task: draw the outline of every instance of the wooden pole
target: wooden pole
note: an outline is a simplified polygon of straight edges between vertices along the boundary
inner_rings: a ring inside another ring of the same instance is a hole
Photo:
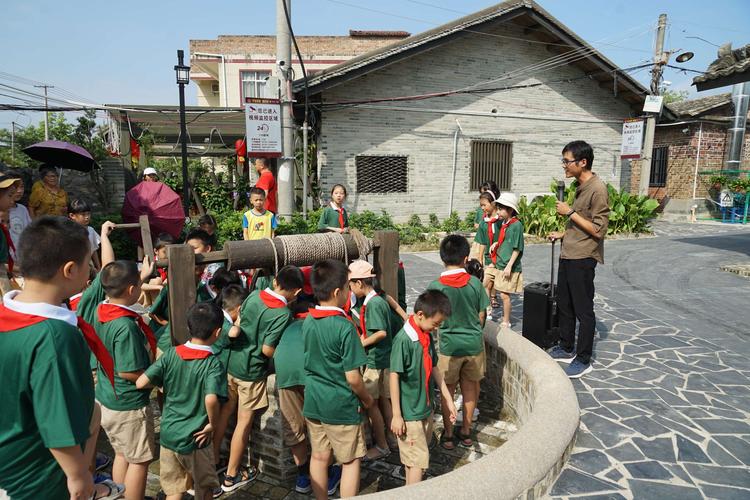
[[[376,231],[374,235],[374,263],[375,271],[382,289],[389,295],[397,299],[398,297],[398,276],[399,254],[399,236],[397,231]]]
[[[149,220],[147,215],[141,215],[139,218],[139,224],[141,232],[142,243],[142,247],[146,256],[148,256],[152,262],[154,258],[153,243],[150,230]]]
[[[168,276],[170,329],[173,345],[181,344],[190,339],[188,331],[186,318],[188,308],[196,302],[195,255],[193,249],[186,245],[171,245],[166,248],[169,261]]]

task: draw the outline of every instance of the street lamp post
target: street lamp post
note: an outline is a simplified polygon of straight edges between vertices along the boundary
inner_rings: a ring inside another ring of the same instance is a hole
[[[184,50],[177,50],[178,64],[174,67],[176,74],[176,81],[179,87],[180,130],[182,166],[183,188],[183,204],[185,216],[189,217],[189,205],[190,207],[188,172],[187,147],[187,137],[185,111],[185,95],[184,88],[189,82],[190,67],[184,65]]]

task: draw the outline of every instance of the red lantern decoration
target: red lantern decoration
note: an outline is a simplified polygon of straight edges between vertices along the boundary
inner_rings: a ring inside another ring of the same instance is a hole
[[[247,150],[246,141],[243,139],[237,139],[235,142],[235,150],[238,157],[245,157],[247,154]]]
[[[131,156],[132,158],[139,159],[140,157],[140,148],[138,143],[135,139],[131,138],[130,140]]]

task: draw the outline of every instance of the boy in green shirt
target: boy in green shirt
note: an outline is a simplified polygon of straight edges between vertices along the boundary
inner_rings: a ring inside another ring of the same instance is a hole
[[[362,305],[358,311],[361,341],[368,358],[363,377],[367,391],[378,403],[367,410],[375,446],[366,453],[365,461],[377,460],[388,456],[390,451],[386,437],[386,429],[390,429],[391,409],[388,376],[388,369],[390,362],[392,328],[391,323],[391,310],[385,299],[378,295],[374,287],[374,277],[373,266],[364,260],[355,260],[349,266],[349,280],[350,288]]]
[[[163,388],[165,399],[160,432],[160,482],[168,500],[179,500],[188,489],[195,489],[195,499],[206,500],[220,494],[218,477],[214,466],[213,446],[209,446],[220,411],[220,398],[227,398],[226,384],[223,379],[221,363],[213,353],[211,347],[220,335],[222,323],[222,312],[214,302],[196,303],[188,310],[187,319],[191,340],[167,351],[137,379],[136,385],[140,390],[156,386]]]
[[[375,401],[365,388],[360,369],[368,360],[354,327],[343,308],[349,297],[348,267],[343,263],[335,260],[325,260],[314,264],[311,274],[311,281],[314,294],[320,305],[311,310],[302,327],[305,350],[305,396],[303,412],[309,433],[312,452],[310,472],[314,494],[318,500],[327,498],[328,466],[334,454],[343,465],[340,490],[341,497],[355,496],[359,489],[361,459],[366,453],[360,405],[366,409],[374,405]]]
[[[267,407],[268,403],[266,388],[266,380],[269,373],[269,362],[281,337],[291,318],[291,313],[287,307],[288,303],[294,300],[303,287],[304,279],[301,271],[296,266],[284,266],[278,273],[273,282],[273,290],[269,288],[253,293],[243,303],[240,313],[240,328],[229,332],[231,354],[229,358],[228,373],[229,395],[231,402],[238,405],[237,424],[232,438],[226,476],[222,487],[225,492],[231,492],[257,477],[257,469],[253,467],[240,468],[240,462],[246,450],[255,413]]]
[[[233,284],[223,288],[221,292],[221,306],[224,319],[221,332],[219,337],[212,347],[216,356],[222,364],[222,372],[224,384],[227,384],[227,373],[229,361],[231,340],[229,337],[229,333],[233,326],[237,324],[240,316],[240,308],[249,295],[246,289],[239,285]],[[236,403],[229,400],[221,405],[221,412],[215,427],[215,436],[213,441],[214,453],[218,471],[220,467],[220,451],[231,414],[236,411]]]
[[[467,261],[470,250],[469,242],[461,235],[449,235],[440,244],[440,255],[446,269],[437,281],[432,282],[427,288],[441,291],[448,297],[451,305],[451,316],[444,321],[439,330],[439,358],[438,365],[451,395],[455,392],[456,386],[460,383],[464,403],[462,428],[459,432],[460,446],[468,448],[474,445],[471,436],[473,414],[479,395],[479,383],[484,376],[485,368],[485,358],[483,338],[483,328],[489,299],[480,281],[467,273],[464,267]],[[449,413],[446,398],[442,398],[442,411],[444,419],[444,432],[440,442],[445,449],[453,449],[453,424],[444,418]]]
[[[394,338],[390,361],[390,380],[393,410],[391,429],[398,439],[401,462],[406,467],[406,485],[421,481],[423,471],[429,467],[429,446],[432,436],[432,405],[430,397],[430,380],[434,381],[438,387],[449,411],[448,419],[453,424],[456,419],[456,411],[451,394],[448,390],[437,364],[437,357],[431,334],[451,313],[450,301],[446,295],[436,290],[427,290],[417,298],[413,314]]]
[[[503,316],[501,327],[510,329],[511,299],[510,294],[518,294],[523,292],[523,282],[521,260],[524,248],[524,227],[522,222],[517,218],[518,208],[517,198],[513,193],[505,192],[498,197],[497,203],[499,214],[503,221],[495,247],[497,255],[496,267],[500,274],[499,279],[495,280],[495,290],[499,291],[503,305]]]
[[[63,217],[42,217],[32,222],[23,232],[17,254],[24,271],[25,289],[6,294],[0,312],[0,397],[5,403],[0,415],[0,486],[12,499],[61,498],[89,498],[95,493],[99,497],[124,491],[122,487],[110,481],[95,487],[89,467],[93,459],[100,421],[100,407],[94,400],[94,388],[89,366],[89,349],[95,352],[102,365],[109,368],[104,385],[113,381],[113,361],[91,327],[62,305],[66,299],[82,290],[89,276],[90,248],[86,229]]]
[[[131,308],[141,295],[141,285],[153,271],[153,264],[144,260],[144,265],[140,273],[135,262],[122,260],[107,263],[101,272],[100,283],[108,298],[97,307],[97,333],[114,360],[115,384],[97,383],[96,388],[96,398],[102,406],[101,424],[107,435],[115,453],[112,474],[114,481],[125,485],[129,498],[141,498],[145,492],[149,464],[155,457],[156,446],[155,441],[154,416],[149,403],[150,391],[136,389],[135,381],[153,361],[156,354],[156,339],[152,331],[145,323],[138,312]],[[105,376],[100,364],[97,379],[104,380]]]

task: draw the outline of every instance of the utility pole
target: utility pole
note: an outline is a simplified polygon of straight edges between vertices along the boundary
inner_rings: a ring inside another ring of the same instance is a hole
[[[653,149],[656,121],[656,115],[652,113],[648,116],[647,120],[643,150],[641,157],[641,167],[639,189],[639,194],[644,195],[648,195],[650,176],[652,164]],[[650,86],[650,94],[655,96],[660,94],[659,85],[662,77],[663,67],[668,61],[670,53],[663,51],[663,47],[667,22],[667,14],[660,14],[657,29],[657,34],[654,57],[654,65],[652,69],[652,78]]]
[[[49,122],[48,99],[48,88],[54,88],[54,86],[48,85],[36,85],[33,87],[40,88],[44,88],[45,110],[45,140],[49,140]]]
[[[295,208],[294,197],[294,140],[296,132],[294,123],[293,108],[293,97],[291,89],[291,69],[292,65],[291,52],[291,36],[285,13],[285,3],[291,19],[291,0],[276,0],[276,74],[280,81],[281,95],[282,154],[278,166],[276,178],[278,193],[278,213],[283,216],[291,216]]]

